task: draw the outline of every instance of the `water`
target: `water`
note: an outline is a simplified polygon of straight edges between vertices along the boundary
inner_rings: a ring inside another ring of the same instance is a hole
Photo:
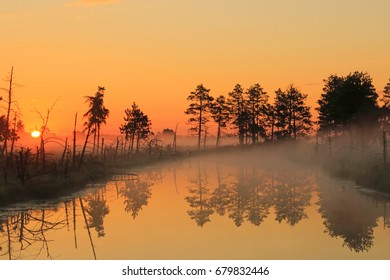
[[[33,202],[0,209],[0,259],[208,259],[390,259],[390,201],[386,198],[363,193],[352,183],[333,179],[317,169],[270,158],[225,155],[218,158],[192,158],[168,164],[157,164],[150,167],[129,171],[137,175],[115,175],[111,181],[101,185],[90,185],[88,189],[69,197],[45,203]]]

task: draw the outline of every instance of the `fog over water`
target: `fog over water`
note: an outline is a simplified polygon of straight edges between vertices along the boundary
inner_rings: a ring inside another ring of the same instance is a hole
[[[390,255],[390,201],[387,197],[365,192],[350,181],[334,179],[320,169],[309,164],[295,163],[284,156],[288,150],[282,149],[272,152],[261,149],[249,149],[239,152],[221,152],[211,155],[185,157],[179,160],[155,164],[115,175],[107,182],[89,185],[86,190],[58,200],[44,203],[32,202],[0,208],[0,259],[258,259],[388,259]]]

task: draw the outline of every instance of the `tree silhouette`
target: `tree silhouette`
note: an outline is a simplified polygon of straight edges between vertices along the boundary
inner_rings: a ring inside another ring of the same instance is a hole
[[[83,115],[87,119],[84,124],[85,129],[83,130],[87,132],[80,158],[79,169],[82,165],[87,144],[91,133],[94,133],[93,151],[92,153],[93,155],[96,149],[98,154],[99,148],[100,128],[101,124],[106,124],[106,120],[109,114],[109,110],[104,107],[104,103],[103,101],[105,88],[98,86],[98,90],[95,94],[95,96],[85,96],[86,102],[89,106],[88,111]],[[97,150],[96,147],[96,139],[97,141]]]
[[[372,83],[372,79],[368,73],[359,72],[355,72],[343,77],[344,76],[331,75],[324,81],[325,83],[321,97],[318,101],[319,107],[315,109],[319,112],[319,121],[320,129],[324,130],[328,129],[331,131],[339,131],[348,127],[351,123],[355,123],[372,114],[377,111],[377,100],[378,96]]]
[[[83,115],[87,118],[86,127],[91,128],[91,132],[94,134],[93,151],[92,153],[94,154],[96,149],[97,154],[99,153],[100,133],[100,128],[102,124],[106,124],[106,120],[109,114],[109,110],[104,106],[104,99],[103,101],[105,89],[106,88],[98,86],[98,90],[94,96],[85,96],[86,102],[89,106],[89,110]]]
[[[277,132],[278,138],[285,139],[297,139],[298,137],[305,136],[310,130],[312,125],[311,118],[310,107],[305,105],[307,95],[303,94],[296,88],[291,84],[284,93],[280,88],[275,93],[275,102],[274,106],[275,112]]]
[[[211,112],[213,120],[217,123],[218,127],[217,128],[217,134],[216,147],[218,148],[220,144],[221,129],[226,127],[230,120],[230,111],[226,99],[223,95],[219,95],[213,102],[211,108]]]
[[[268,98],[269,98],[267,94],[259,84],[255,84],[248,89],[245,93],[248,113],[248,121],[249,119],[248,129],[252,139],[252,144],[257,143],[259,136],[266,137],[265,123],[266,111],[268,102]]]
[[[265,110],[264,126],[266,130],[266,133],[267,139],[271,141],[272,142],[274,141],[274,137],[276,122],[276,111],[273,105],[267,103],[264,110]]]
[[[384,88],[383,92],[384,94],[383,93],[383,98],[384,106],[388,108],[390,108],[390,78],[389,81]]]
[[[120,132],[125,135],[125,140],[130,141],[129,152],[132,155],[135,141],[136,145],[136,152],[139,152],[140,141],[146,139],[151,133],[151,122],[148,117],[148,116],[144,114],[134,102],[133,103],[131,109],[125,109],[125,115],[124,119],[125,123],[120,127]]]
[[[244,95],[244,90],[240,84],[236,84],[233,90],[228,93],[228,102],[232,116],[233,116],[232,121],[233,126],[238,130],[239,144],[242,145],[244,144],[244,140],[245,134],[247,130],[248,118],[248,113],[246,109]]]
[[[202,134],[205,130],[204,126],[209,120],[208,113],[210,112],[211,106],[213,99],[209,94],[210,89],[207,89],[201,84],[196,87],[195,91],[191,92],[187,99],[191,102],[185,113],[186,114],[191,116],[187,121],[194,126],[189,130],[198,133],[198,151],[200,148]]]

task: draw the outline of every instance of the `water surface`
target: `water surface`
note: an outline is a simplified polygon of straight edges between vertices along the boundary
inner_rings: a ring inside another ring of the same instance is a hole
[[[85,191],[55,201],[25,203],[0,209],[0,259],[215,259],[390,259],[390,204],[387,198],[362,193],[353,183],[334,179],[317,169],[270,157],[265,158],[260,154],[253,157],[248,155],[234,156],[224,155],[217,158],[191,158],[168,164],[157,164],[150,167],[128,171],[137,175],[114,175],[111,181],[98,185],[92,185]]]

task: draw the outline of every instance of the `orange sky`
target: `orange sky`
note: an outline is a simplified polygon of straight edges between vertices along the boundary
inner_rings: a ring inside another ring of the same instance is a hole
[[[246,87],[259,82],[271,96],[278,87],[284,88],[292,82],[309,96],[309,102],[313,107],[321,92],[322,80],[335,73],[342,75],[355,71],[366,71],[373,77],[375,86],[380,93],[390,77],[390,36],[388,17],[390,2],[386,0],[343,0],[339,1],[285,0],[274,1],[250,0],[243,1],[231,0],[147,0],[56,0],[4,0],[0,6],[0,32],[2,38],[0,52],[0,88],[7,87],[6,79],[13,65],[15,69],[15,82],[21,85],[13,91],[28,132],[42,124],[33,109],[44,112],[58,99],[49,121],[49,129],[60,134],[68,133],[72,130],[74,114],[82,115],[87,109],[82,96],[94,94],[98,85],[106,87],[106,105],[111,111],[107,126],[102,131],[106,133],[117,133],[126,109],[134,100],[152,120],[154,133],[167,127],[174,128],[177,122],[181,122],[181,134],[186,132],[186,117],[183,112],[188,104],[185,97],[200,83],[211,89],[211,95],[227,94],[237,82]]]

